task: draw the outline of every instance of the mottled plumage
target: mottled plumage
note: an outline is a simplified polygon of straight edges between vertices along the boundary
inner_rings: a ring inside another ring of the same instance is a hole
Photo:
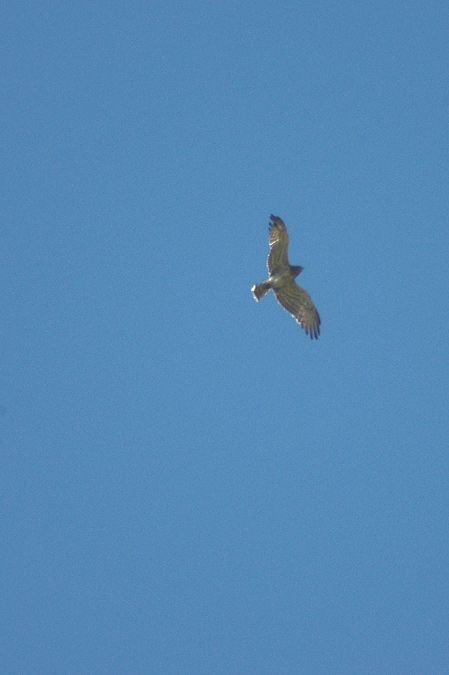
[[[289,264],[287,251],[289,240],[286,226],[280,218],[272,215],[269,230],[269,240],[270,250],[267,261],[269,278],[265,281],[253,286],[251,290],[256,301],[260,300],[268,291],[272,289],[279,304],[292,315],[311,338],[318,338],[320,331],[320,317],[307,291],[297,285],[295,279],[303,269],[301,266],[293,266]]]

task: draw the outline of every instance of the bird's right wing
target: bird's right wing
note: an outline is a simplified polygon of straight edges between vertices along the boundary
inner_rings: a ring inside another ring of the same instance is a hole
[[[286,227],[281,219],[272,215],[269,230],[269,238],[270,252],[268,256],[267,263],[268,270],[270,274],[274,274],[278,271],[284,269],[289,265],[287,252],[288,248],[289,239]]]

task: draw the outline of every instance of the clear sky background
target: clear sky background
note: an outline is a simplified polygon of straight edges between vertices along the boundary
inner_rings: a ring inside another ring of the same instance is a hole
[[[1,15],[1,323],[0,434],[2,449],[1,663],[7,673],[172,673],[176,675],[312,673],[443,673],[449,664],[448,251],[449,5],[443,1],[189,2],[9,2]],[[283,217],[290,231],[290,261],[306,268],[298,280],[310,293],[322,316],[321,338],[312,342],[270,294],[257,305],[249,288],[266,277],[269,214]]]

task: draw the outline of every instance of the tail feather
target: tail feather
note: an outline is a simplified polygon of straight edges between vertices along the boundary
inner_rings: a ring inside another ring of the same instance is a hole
[[[266,281],[261,283],[260,283],[253,286],[251,290],[255,300],[258,301],[265,295],[266,295],[271,288],[271,286],[270,282]]]

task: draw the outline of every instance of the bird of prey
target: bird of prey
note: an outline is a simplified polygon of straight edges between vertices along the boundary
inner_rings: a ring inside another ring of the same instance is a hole
[[[311,339],[317,339],[320,333],[320,316],[307,291],[297,285],[295,279],[302,271],[303,267],[290,265],[287,254],[289,239],[286,227],[283,221],[278,217],[271,215],[271,221],[269,227],[269,242],[270,250],[267,261],[269,276],[267,280],[253,286],[251,290],[256,302],[273,289],[276,299],[281,306],[295,318]]]

